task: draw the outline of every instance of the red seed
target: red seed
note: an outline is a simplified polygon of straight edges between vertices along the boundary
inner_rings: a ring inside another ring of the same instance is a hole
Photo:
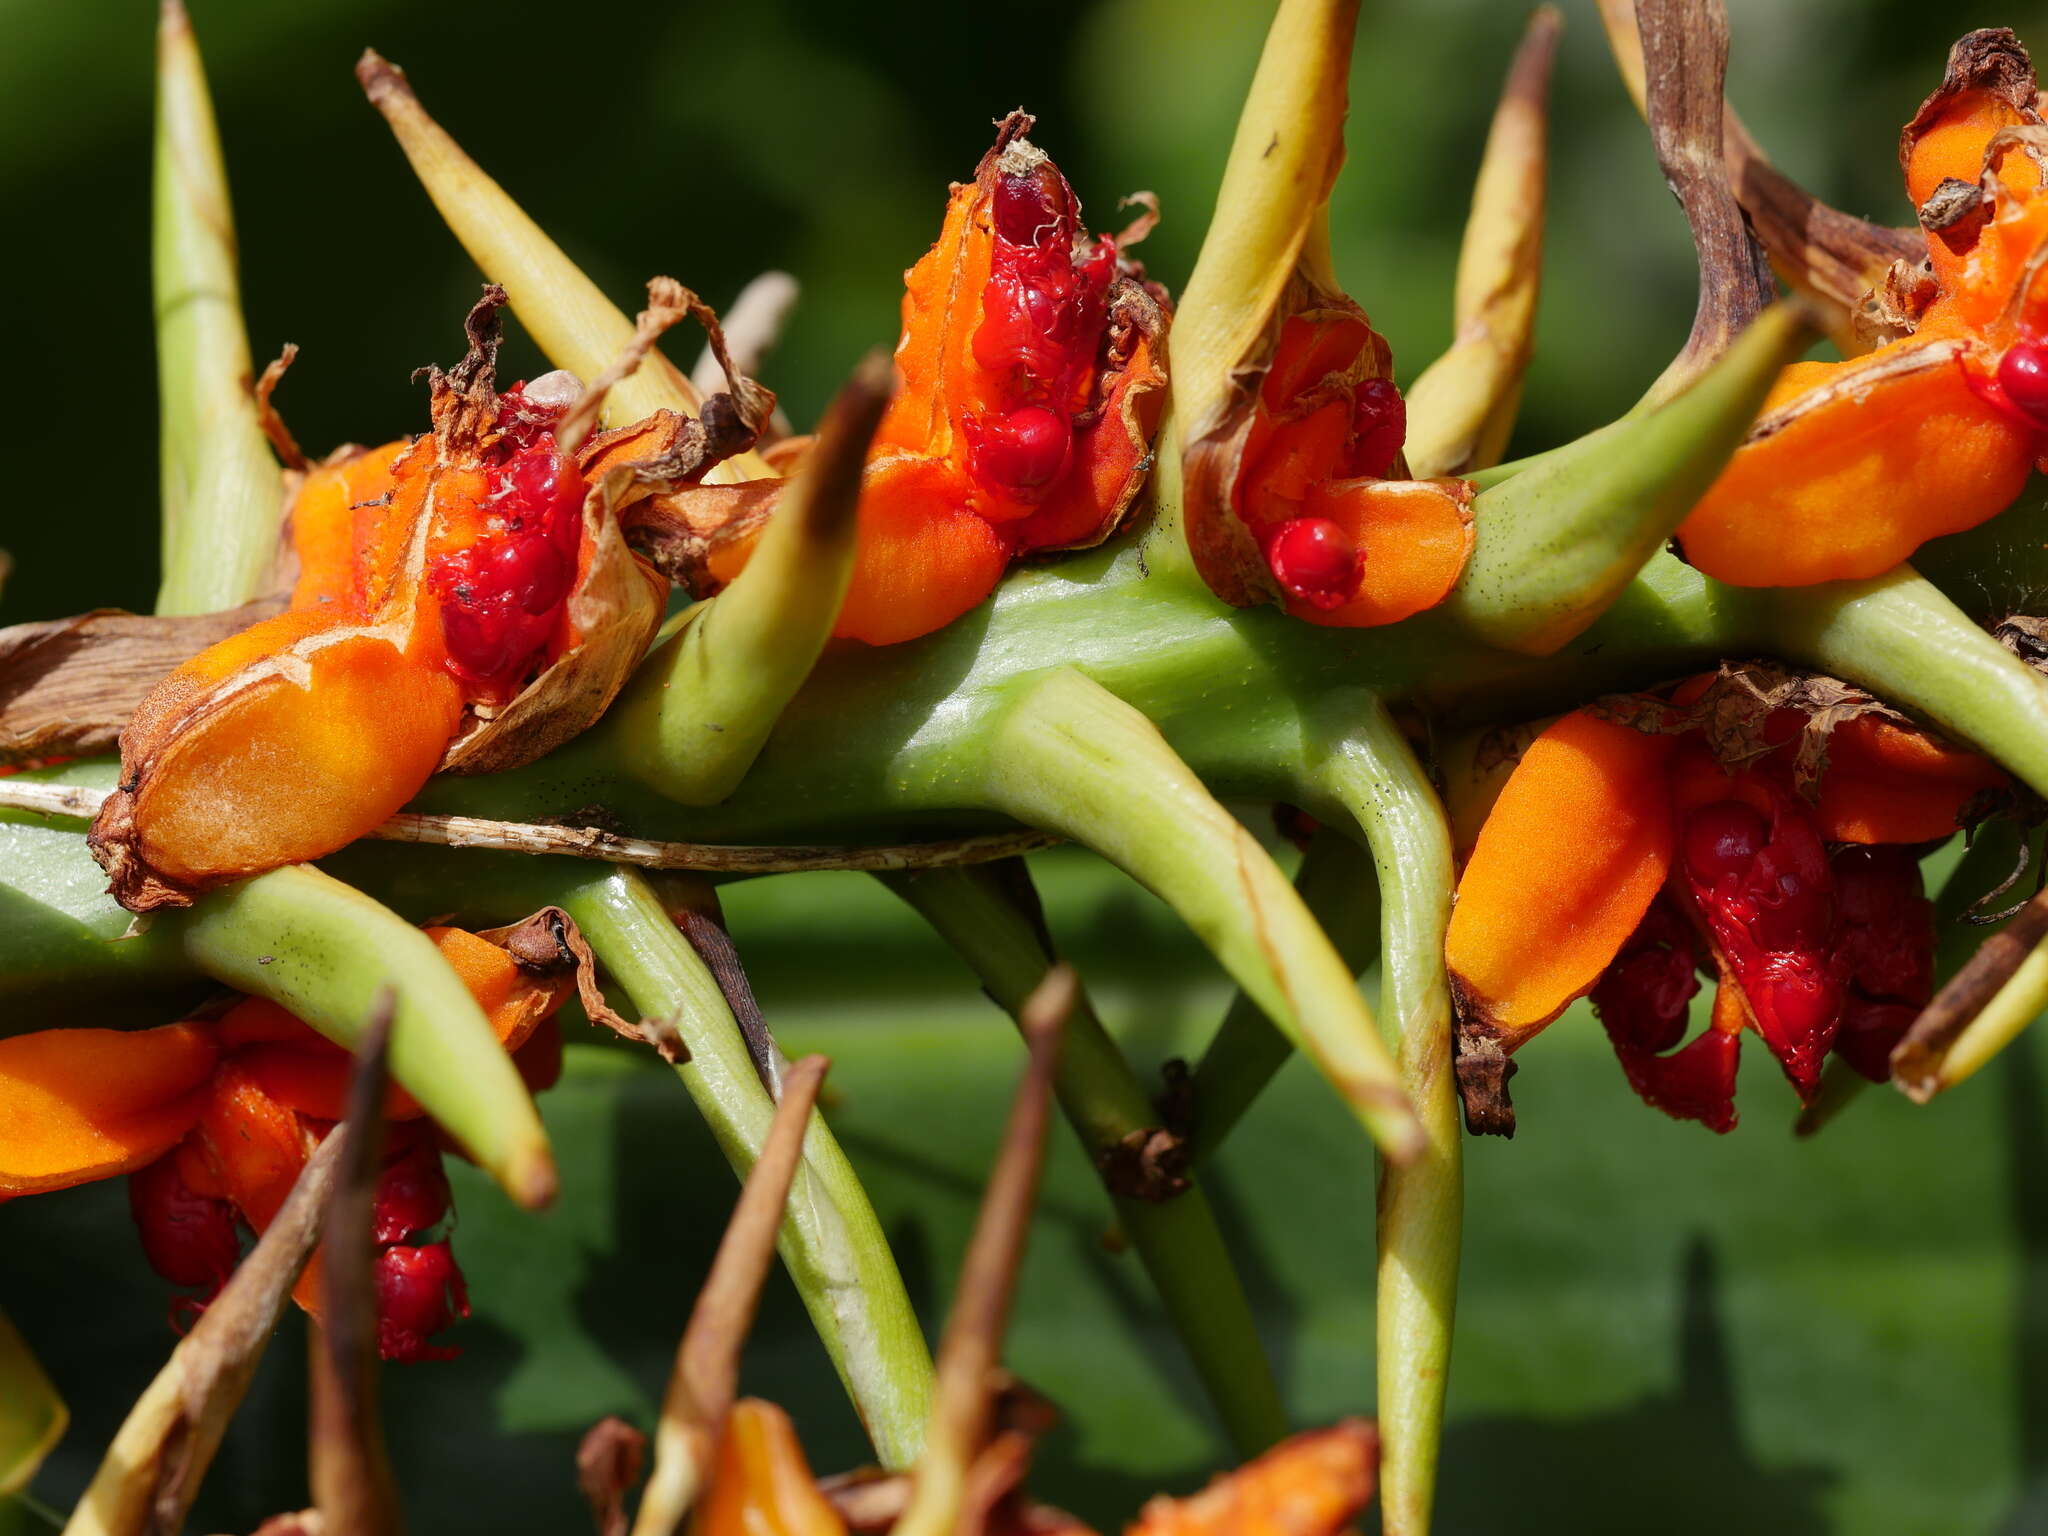
[[[1744,879],[1769,838],[1770,830],[1766,819],[1743,801],[1720,801],[1700,807],[1687,818],[1684,829],[1683,854],[1686,867],[1698,882],[1713,888]]]
[[[1833,1049],[1857,1072],[1873,1082],[1884,1082],[1890,1078],[1890,1055],[1921,1011],[1917,1005],[1894,1001],[1876,1001],[1853,993],[1844,1005]]]
[[[2018,415],[2031,425],[2048,431],[2048,346],[2032,341],[2020,341],[2009,347],[2001,359],[1997,371],[1997,382],[2006,399]]]
[[[466,1286],[448,1243],[444,1241],[420,1246],[388,1246],[377,1254],[375,1273],[380,1356],[385,1360],[406,1363],[453,1358],[459,1350],[429,1343],[431,1336],[470,1314]]]
[[[129,1181],[130,1209],[151,1267],[171,1284],[202,1289],[209,1300],[229,1278],[240,1259],[240,1243],[235,1209],[228,1201],[203,1195],[191,1189],[180,1176],[175,1154],[163,1157],[132,1174]]]
[[[971,421],[969,432],[975,473],[983,482],[1023,491],[1039,489],[1057,479],[1066,462],[1072,435],[1071,425],[1062,415],[1042,405],[1024,405],[988,422]]]
[[[1276,529],[1267,543],[1266,558],[1276,580],[1287,594],[1320,610],[1340,608],[1356,594],[1362,577],[1363,557],[1344,530],[1331,519],[1309,517],[1287,520]]]
[[[1349,475],[1385,478],[1405,444],[1406,420],[1405,401],[1391,380],[1371,379],[1359,384],[1354,392],[1353,423],[1354,441],[1349,456]]]
[[[373,1205],[373,1236],[378,1244],[397,1244],[416,1240],[435,1229],[449,1214],[452,1196],[438,1149],[427,1139],[415,1137],[387,1160],[378,1182]]]

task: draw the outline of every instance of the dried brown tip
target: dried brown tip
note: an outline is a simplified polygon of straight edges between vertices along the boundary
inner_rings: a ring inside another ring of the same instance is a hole
[[[789,1067],[773,1120],[759,1156],[748,1176],[681,1341],[655,1436],[655,1465],[633,1527],[636,1536],[668,1536],[680,1526],[711,1470],[721,1428],[736,1394],[740,1358],[771,1263],[788,1195],[802,1159],[803,1140],[829,1061],[813,1054]]]
[[[379,1356],[373,1250],[375,1197],[382,1169],[389,1037],[395,1012],[395,993],[387,986],[380,994],[356,1054],[345,1121],[329,1138],[341,1142],[335,1188],[328,1204],[321,1246],[321,1319],[311,1331],[310,1480],[315,1506],[326,1529],[355,1536],[394,1536],[400,1527],[397,1496],[378,1409]]]
[[[274,393],[301,351],[296,343],[288,342],[282,346],[279,356],[265,366],[255,385],[254,392],[260,426],[280,460],[292,470],[306,471],[309,461],[274,405]]]
[[[404,70],[386,59],[373,48],[366,48],[355,66],[355,75],[369,100],[382,112],[390,105],[406,102],[417,103],[417,97],[410,86]]]
[[[1979,93],[2001,101],[2026,118],[2036,116],[2036,76],[2027,51],[2010,28],[1976,29],[1958,40],[1950,50],[1942,80],[1901,130],[1899,154],[1902,171],[1908,168],[1915,145],[1954,100],[1965,93]]]
[[[618,1416],[608,1416],[593,1425],[580,1442],[576,1456],[577,1484],[588,1504],[598,1536],[626,1536],[629,1524],[625,1510],[625,1498],[641,1476],[648,1438],[639,1430]]]
[[[2048,890],[2028,901],[2003,929],[1987,938],[1924,1009],[1890,1056],[1893,1079],[1909,1098],[1924,1103],[1941,1090],[1947,1054],[1958,1038],[2048,935]]]
[[[911,1503],[896,1528],[897,1536],[944,1536],[954,1530],[971,1496],[971,1470],[990,1438],[1001,1349],[1037,1193],[1061,1032],[1078,999],[1078,978],[1070,966],[1054,966],[1020,1007],[1017,1020],[1029,1048],[1029,1061],[1016,1093],[960,1276],[937,1359],[935,1397],[925,1453],[915,1469]]]
[[[338,1165],[339,1139],[330,1137],[314,1150],[273,1222],[128,1414],[73,1516],[73,1527],[116,1536],[180,1530],[230,1420],[242,1400],[314,1246]]]

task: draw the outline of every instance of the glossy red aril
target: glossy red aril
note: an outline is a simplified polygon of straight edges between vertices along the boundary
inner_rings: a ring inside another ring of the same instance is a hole
[[[566,407],[551,397],[531,398],[520,385],[500,396],[499,437],[487,452],[489,535],[438,557],[430,563],[430,583],[441,605],[445,642],[455,675],[487,692],[505,694],[516,690],[539,662],[560,628],[562,607],[575,584],[582,536],[582,505],[588,488],[574,465],[561,454],[553,432]]]
[[[1064,469],[1073,435],[1069,418],[1043,405],[1025,405],[987,422],[972,417],[965,422],[977,477],[1017,492],[1035,491],[1052,483]]]
[[[412,1241],[432,1232],[448,1217],[453,1196],[437,1149],[429,1138],[414,1134],[393,1154],[388,1154],[376,1190],[373,1209],[374,1240],[382,1245]]]
[[[1276,580],[1289,596],[1323,610],[1334,609],[1349,601],[1359,588],[1363,566],[1361,554],[1345,531],[1333,520],[1317,517],[1302,517],[1283,522],[1273,532],[1267,544],[1266,558]]]
[[[2017,415],[2036,428],[2048,430],[2048,346],[2033,341],[2018,341],[2008,348],[2000,361],[1997,371],[1997,382],[2002,393]]]
[[[1692,813],[1685,822],[1683,850],[1686,867],[1696,880],[1713,887],[1744,878],[1769,837],[1769,827],[1764,817],[1747,804],[1736,800],[1711,803]]]
[[[131,1175],[129,1183],[130,1210],[152,1269],[171,1284],[199,1289],[208,1300],[224,1285],[239,1261],[241,1247],[235,1208],[229,1201],[196,1192],[183,1180],[176,1155],[162,1157]]]
[[[1698,982],[1696,972],[1700,957],[1698,937],[1669,894],[1660,894],[1590,996],[1632,1088],[1646,1103],[1676,1118],[1695,1120],[1722,1134],[1735,1125],[1734,1092],[1739,1056],[1739,1035],[1714,1023],[1674,1052],[1685,1031]]]

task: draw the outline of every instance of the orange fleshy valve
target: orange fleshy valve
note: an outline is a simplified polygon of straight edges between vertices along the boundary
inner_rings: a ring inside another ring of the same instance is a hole
[[[1164,402],[1164,295],[1121,257],[1138,236],[1088,237],[1074,192],[1051,160],[1024,137],[1035,121],[1021,111],[1006,118],[971,182],[954,185],[938,242],[907,273],[896,362],[900,385],[873,439],[861,491],[856,565],[834,634],[880,646],[938,630],[981,602],[1019,556],[1097,545],[1123,523],[1144,481]],[[707,596],[742,569],[760,526],[716,534],[698,569],[681,577]]]
[[[1389,624],[1443,602],[1462,573],[1473,544],[1470,483],[1460,480],[1412,481],[1404,478],[1405,405],[1391,378],[1391,352],[1358,307],[1340,294],[1323,293],[1299,278],[1290,288],[1301,306],[1271,328],[1270,356],[1238,366],[1221,421],[1199,432],[1190,449],[1186,487],[1189,541],[1205,578],[1216,593],[1239,605],[1272,600],[1307,622],[1340,628]]]
[[[709,1476],[690,1520],[691,1536],[845,1536],[846,1524],[819,1490],[789,1418],[780,1407],[760,1399],[742,1398],[733,1404],[720,1433]]]
[[[1371,1421],[1351,1418],[1326,1428],[1296,1434],[1245,1465],[1215,1478],[1205,1489],[1187,1498],[1156,1497],[1148,1502],[1125,1536],[1336,1536],[1350,1526],[1370,1501],[1375,1490],[1379,1457],[1379,1435]]]
[[[1847,362],[1795,364],[1782,375],[1749,438],[1677,532],[1683,557],[1709,575],[1736,585],[1776,586],[1873,577],[1896,565],[1929,539],[1978,525],[2012,504],[2048,443],[2048,286],[2039,282],[2041,253],[2048,250],[2048,209],[2040,165],[2048,134],[2035,106],[2035,82],[2027,57],[2009,31],[1969,34],[1952,51],[1944,81],[1902,133],[1901,165],[1927,241],[1935,294],[1904,338]]]
[[[343,1114],[354,1062],[350,1054],[269,1000],[245,998],[216,1017],[139,1031],[63,1027],[0,1039],[0,1201],[130,1174],[130,1208],[151,1265],[171,1283],[203,1292],[178,1301],[174,1314],[200,1307],[227,1281],[240,1257],[242,1227],[262,1233],[276,1217],[315,1148]],[[387,1099],[386,1153],[374,1204],[380,1344],[386,1359],[425,1360],[451,1353],[429,1339],[466,1309],[460,1275],[442,1232],[449,1214],[450,1189],[441,1167],[441,1133],[408,1095],[394,1088]],[[545,1087],[559,1074],[561,1043],[554,1016],[577,983],[573,967],[516,955],[490,937],[449,927],[426,930],[477,1002],[531,1087]],[[309,1311],[318,1308],[318,1265],[311,1266],[294,1294]]]
[[[117,899],[134,911],[188,903],[196,892],[267,869],[320,857],[356,839],[399,810],[438,768],[483,772],[530,759],[595,719],[644,649],[661,614],[666,584],[632,555],[579,459],[556,442],[556,430],[581,388],[559,374],[497,394],[491,380],[502,291],[492,289],[470,317],[471,353],[452,374],[433,374],[434,432],[340,457],[310,472],[292,508],[291,537],[300,568],[288,611],[218,643],[176,669],[145,698],[122,734],[123,779],[95,822],[91,841]]]

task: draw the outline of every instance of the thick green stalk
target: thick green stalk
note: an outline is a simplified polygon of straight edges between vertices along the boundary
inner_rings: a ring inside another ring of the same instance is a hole
[[[786,704],[802,685],[829,638],[852,575],[858,527],[856,513],[867,446],[892,392],[889,359],[877,352],[864,361],[828,411],[804,466],[782,498],[742,572],[718,596],[691,609],[680,630],[643,663],[614,709],[627,769],[666,795],[685,804],[713,804],[729,795],[751,766]]]
[[[395,1002],[390,1047],[391,1073],[519,1204],[538,1208],[553,1198],[557,1182],[552,1155],[531,1096],[474,998],[425,933],[365,894],[308,864],[284,868],[204,894],[191,908],[156,915],[152,926],[166,929],[196,968],[236,990],[270,999],[338,1044],[353,1050],[387,988]]]
[[[1286,1434],[1286,1417],[1242,1285],[1205,1193],[1193,1182],[1166,1198],[1147,1198],[1118,1189],[1111,1162],[1157,1129],[1158,1118],[1134,1072],[1082,993],[1063,1028],[1054,1086],[1063,1111],[1107,1183],[1121,1225],[1133,1244],[1238,1454],[1249,1458]],[[967,962],[996,1004],[1017,1018],[1031,992],[1055,962],[1026,869],[1014,864],[887,874],[878,877],[929,921]]]
[[[916,1461],[931,1405],[931,1359],[889,1247],[865,1191],[821,1116],[813,1114],[785,1214],[778,1249],[884,1465],[899,1470]],[[677,930],[653,884],[634,871],[592,865],[580,870],[550,860],[558,874],[553,897],[573,917],[605,967],[644,1016],[674,1020],[692,1055],[675,1069],[734,1169],[744,1175],[759,1154],[774,1116],[774,1099],[762,1082],[721,989],[703,960]]]
[[[181,0],[163,0],[158,30],[156,139],[153,194],[152,267],[159,381],[163,571],[156,611],[170,615],[229,609],[258,595],[277,548],[283,506],[281,475],[261,426],[251,386],[253,372],[241,309],[231,208],[223,161],[199,51]]]
[[[1312,719],[1323,728],[1320,782],[1355,818],[1373,853],[1381,896],[1382,1019],[1395,1031],[1401,1078],[1428,1136],[1424,1152],[1406,1165],[1382,1164],[1378,1190],[1377,1412],[1382,1440],[1380,1495],[1386,1536],[1425,1536],[1430,1528],[1454,1321],[1463,1214],[1462,1147],[1452,1056],[1452,1012],[1443,950],[1455,883],[1452,843],[1445,812],[1430,779],[1381,701],[1359,690],[1343,690],[1323,702]]]
[[[1783,303],[1763,313],[1713,367],[1669,403],[1610,432],[1592,434],[1544,463],[1482,491],[1474,505],[1477,538],[1468,567],[1445,607],[1448,616],[1491,645],[1541,655],[1553,653],[1579,635],[1622,594],[1690,511],[1740,444],[1777,375],[1812,339],[1803,309]]]
[[[1193,1117],[1189,1135],[1190,1160],[1199,1165],[1213,1156],[1234,1126],[1293,1052],[1293,1046],[1245,991],[1238,991],[1192,1076]],[[1379,888],[1366,852],[1349,836],[1321,827],[1309,845],[1296,876],[1295,889],[1354,976],[1366,969],[1379,951]]]
[[[1146,717],[1075,670],[1060,669],[1025,685],[990,735],[978,800],[1025,823],[1070,837],[1107,857],[1172,905],[1261,1008],[1312,1060],[1391,1160],[1406,1161],[1422,1150],[1424,1135],[1348,969],[1270,856],[1212,795]]]

